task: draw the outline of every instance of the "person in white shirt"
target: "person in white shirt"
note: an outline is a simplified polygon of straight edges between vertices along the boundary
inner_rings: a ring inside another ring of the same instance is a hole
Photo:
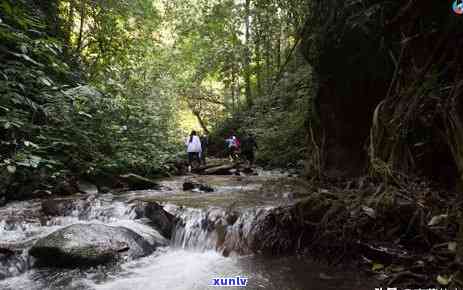
[[[188,171],[191,172],[191,168],[194,161],[198,162],[199,165],[200,161],[200,155],[202,151],[201,143],[200,139],[197,135],[197,132],[193,130],[190,135],[187,139],[185,143],[187,147],[188,158],[188,162],[189,166],[188,167]]]

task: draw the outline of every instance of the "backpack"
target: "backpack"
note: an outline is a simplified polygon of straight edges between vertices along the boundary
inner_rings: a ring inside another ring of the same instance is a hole
[[[239,149],[241,144],[238,138],[236,138],[234,143],[235,143],[236,148]]]

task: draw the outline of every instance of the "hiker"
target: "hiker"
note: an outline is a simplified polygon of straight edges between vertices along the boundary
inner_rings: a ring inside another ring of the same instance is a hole
[[[193,162],[198,161],[196,162],[200,163],[200,156],[202,149],[200,139],[197,135],[196,131],[193,130],[190,135],[187,139],[185,143],[187,147],[188,159],[188,171],[191,172]]]
[[[225,141],[227,145],[227,147],[228,155],[231,161],[232,161],[238,157],[238,154],[240,143],[237,137],[233,135],[226,139]]]
[[[201,143],[202,150],[201,155],[201,160],[203,165],[206,165],[206,157],[208,149],[208,142],[209,144],[208,134],[206,131],[201,137],[200,139]]]
[[[241,152],[242,154],[249,164],[251,167],[254,163],[255,157],[255,150],[259,148],[258,147],[255,139],[253,135],[248,133],[242,141],[241,146]]]

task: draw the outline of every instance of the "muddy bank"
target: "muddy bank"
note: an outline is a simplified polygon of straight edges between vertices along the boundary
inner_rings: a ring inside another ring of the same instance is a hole
[[[457,246],[458,218],[462,203],[457,193],[441,191],[424,183],[411,183],[406,187],[386,186],[382,184],[376,184],[367,179],[358,180],[327,185],[314,184],[307,186],[308,196],[291,205],[281,206],[266,212],[255,225],[250,237],[253,252],[275,255],[276,254],[300,253],[338,263],[345,261],[357,261],[368,272],[387,285],[398,287],[463,287],[460,279],[462,264],[457,258]],[[274,192],[279,188],[284,188],[284,183],[289,181],[282,180],[283,184],[272,186]]]

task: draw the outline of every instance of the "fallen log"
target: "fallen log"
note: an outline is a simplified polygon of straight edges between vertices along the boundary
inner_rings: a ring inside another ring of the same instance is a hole
[[[202,174],[209,175],[230,175],[232,174],[231,170],[236,168],[236,165],[234,164],[225,164],[227,165],[215,166],[217,167],[208,168],[202,171]]]

